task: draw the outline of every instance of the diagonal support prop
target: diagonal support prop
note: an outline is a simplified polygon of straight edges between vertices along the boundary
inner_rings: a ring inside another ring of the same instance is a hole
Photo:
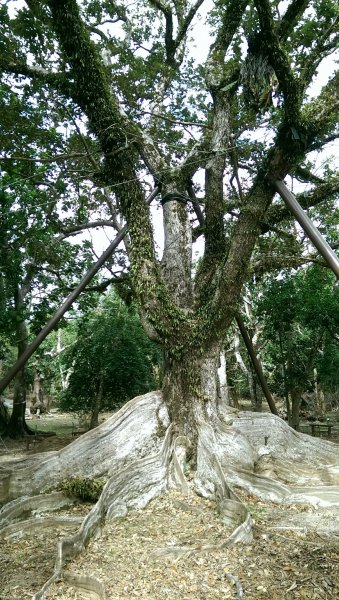
[[[278,179],[271,181],[272,185],[282,198],[310,240],[317,249],[339,280],[339,260],[337,256],[297,201],[294,195],[287,187],[283,181]]]
[[[237,313],[236,318],[237,324],[242,336],[247,350],[260,382],[260,384],[268,403],[270,409],[273,414],[278,415],[278,412],[273,398],[268,387],[262,368],[261,363],[257,356],[251,339],[246,328],[241,316]]]

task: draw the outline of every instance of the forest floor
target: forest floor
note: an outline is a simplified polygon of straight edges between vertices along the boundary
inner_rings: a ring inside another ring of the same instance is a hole
[[[254,538],[251,544],[220,547],[231,531],[221,521],[214,502],[199,497],[192,492],[186,497],[175,491],[167,492],[154,500],[142,511],[131,511],[125,517],[106,522],[99,537],[91,541],[84,552],[66,565],[69,572],[97,577],[105,586],[108,600],[129,600],[136,598],[151,600],[223,600],[242,598],[246,600],[337,600],[339,596],[339,533],[338,518],[325,508],[321,517],[328,525],[326,533],[313,516],[319,518],[319,510],[309,505],[286,506],[262,501],[239,490],[235,490],[247,507],[255,521]],[[45,528],[19,537],[13,535],[0,541],[0,600],[25,600],[32,597],[52,574],[55,560],[57,538],[74,533],[79,525],[74,523],[62,529]],[[6,455],[19,457],[33,452],[57,449],[74,440],[74,424],[71,417],[59,414],[54,420],[46,417],[37,421],[39,429],[52,422],[54,431],[59,424],[63,436],[38,440],[28,450],[24,443],[4,441],[8,448]],[[45,599],[78,600],[86,597],[62,581],[54,584],[45,595]],[[58,511],[57,516],[84,517],[92,506],[88,504],[77,504]],[[212,550],[203,550],[205,545],[216,547]],[[186,546],[186,551],[180,552],[175,548]]]

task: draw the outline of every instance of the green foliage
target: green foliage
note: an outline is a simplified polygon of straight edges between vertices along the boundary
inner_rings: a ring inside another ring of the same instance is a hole
[[[93,503],[97,502],[101,494],[106,481],[102,479],[96,479],[80,477],[69,477],[62,480],[59,484],[57,489],[61,491],[67,496],[74,497],[83,501]]]
[[[101,409],[112,409],[120,406],[128,399],[156,388],[160,384],[155,370],[159,369],[160,356],[158,348],[146,336],[135,312],[129,309],[112,293],[100,303],[97,309],[79,321],[76,340],[65,354],[63,361],[64,367],[72,370],[68,387],[61,399],[60,406],[62,410],[78,412],[91,412],[99,394]]]
[[[318,380],[324,389],[333,390],[337,389],[339,383],[338,374],[339,350],[337,340],[339,329],[339,300],[334,277],[331,272],[321,267],[313,266],[291,275],[286,272],[281,279],[267,280],[257,304],[257,315],[263,327],[263,337],[267,343],[264,352],[264,360],[270,371],[271,384],[275,390],[282,394],[284,389],[282,366],[286,368],[288,389],[298,386],[302,390],[312,389],[313,370],[316,366],[318,370]]]

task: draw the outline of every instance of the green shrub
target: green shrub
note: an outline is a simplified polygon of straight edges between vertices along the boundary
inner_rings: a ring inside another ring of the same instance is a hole
[[[106,482],[106,481],[102,479],[95,479],[80,477],[70,477],[62,480],[58,485],[58,489],[67,495],[73,497],[80,499],[84,501],[91,502],[95,503],[99,498]]]

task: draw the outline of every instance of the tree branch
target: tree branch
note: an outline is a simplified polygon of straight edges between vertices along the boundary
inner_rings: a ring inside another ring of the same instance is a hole
[[[311,0],[292,0],[287,9],[280,22],[277,26],[277,34],[280,40],[286,40],[292,32],[295,25],[303,14]]]
[[[165,41],[166,57],[168,65],[175,67],[175,52],[177,47],[173,38],[173,16],[172,11],[170,7],[160,0],[149,0],[149,3],[157,8],[164,15],[165,19]]]
[[[303,71],[301,79],[305,88],[309,85],[318,66],[325,57],[338,47],[338,35],[332,40],[328,40],[331,33],[336,32],[335,26],[338,22],[339,17],[337,17],[324,33],[318,37],[314,46],[303,63],[302,66]]]
[[[72,95],[73,87],[71,83],[63,73],[52,72],[38,66],[39,65],[30,66],[23,62],[6,61],[4,58],[0,58],[0,70],[9,74],[20,76],[25,76],[40,81],[44,84],[50,85],[64,94],[69,97]]]
[[[81,223],[63,228],[62,233],[58,238],[58,241],[60,241],[71,236],[76,235],[81,232],[87,229],[95,228],[104,226],[111,227],[115,229],[115,224],[110,220],[99,220],[85,223]]]
[[[208,124],[200,122],[194,122],[177,120],[169,117],[166,114],[162,113],[157,113],[150,111],[144,111],[143,109],[142,114],[147,114],[158,119],[162,119],[170,123],[176,124],[177,125],[181,125],[185,127],[189,127],[191,126],[209,129],[211,129],[211,128]]]
[[[295,169],[294,174],[294,176],[299,180],[304,182],[311,183],[319,184],[325,183],[325,180],[312,173],[310,170],[304,167],[300,166],[299,166]]]
[[[337,140],[339,137],[339,133],[324,138],[310,145],[308,149],[308,152],[312,152],[312,151],[321,149],[322,148],[327,144]]]
[[[318,185],[313,189],[311,191],[302,193],[297,195],[297,199],[300,205],[306,210],[315,207],[325,201],[331,199],[331,197],[336,197],[339,191],[339,176]],[[290,211],[283,205],[278,206],[272,206],[267,212],[262,226],[261,233],[265,233],[270,230],[272,225],[276,225],[286,219],[294,220],[294,218]]]
[[[160,333],[162,338],[175,340],[182,339],[183,328],[190,330],[186,313],[178,308],[171,298],[165,285],[155,253],[152,227],[149,212],[141,184],[137,177],[137,171],[139,155],[136,151],[138,139],[141,134],[132,121],[122,115],[117,97],[113,94],[108,75],[95,45],[90,39],[89,32],[81,17],[78,3],[74,0],[45,0],[51,11],[52,25],[57,36],[65,60],[69,63],[74,84],[74,99],[87,116],[89,129],[96,135],[105,157],[104,183],[108,186],[112,184],[118,197],[122,213],[128,225],[131,243],[130,252],[132,280],[136,299],[146,312],[150,323]]]
[[[333,135],[337,136],[339,133],[332,134],[337,122],[337,111],[339,107],[339,102],[337,94],[339,82],[339,72],[337,72],[323,88],[318,96],[313,100],[304,106],[302,110],[302,118],[307,122],[309,137],[308,152],[313,144],[320,144],[320,148],[325,143],[324,139],[326,139],[329,132]]]
[[[187,31],[193,19],[201,6],[205,0],[197,0],[196,2],[190,9],[179,28],[178,35],[177,33],[176,43],[177,47],[179,46],[185,37],[187,33]]]
[[[60,154],[53,157],[40,158],[40,157],[35,158],[22,156],[0,156],[0,161],[22,161],[35,162],[46,163],[62,161],[67,160],[72,160],[76,158],[83,158],[87,156],[87,154],[81,153],[73,153],[69,154]]]
[[[229,0],[226,4],[225,10],[221,15],[222,21],[215,40],[210,49],[206,64],[206,82],[211,92],[221,88],[225,82],[225,70],[224,63],[226,52],[230,45],[234,35],[239,26],[248,2],[247,0]]]
[[[275,72],[284,97],[284,107],[286,124],[294,125],[299,123],[300,107],[302,98],[298,83],[291,68],[288,56],[281,46],[276,32],[275,25],[269,0],[255,0],[254,2],[258,13],[261,32],[262,33],[260,50],[263,50]]]

